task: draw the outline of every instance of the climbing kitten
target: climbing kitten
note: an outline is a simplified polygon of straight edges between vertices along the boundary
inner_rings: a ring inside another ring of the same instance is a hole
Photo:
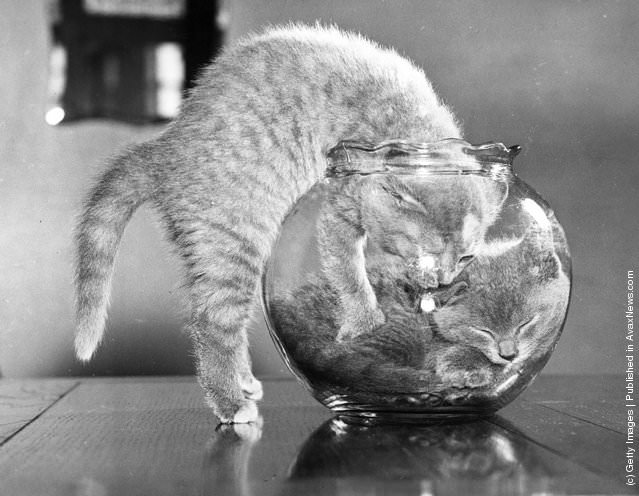
[[[250,422],[259,417],[255,401],[262,396],[261,385],[251,373],[246,332],[263,269],[283,218],[297,200],[325,175],[327,151],[341,140],[351,139],[375,142],[396,138],[426,143],[461,135],[450,111],[440,102],[422,71],[400,56],[358,36],[330,28],[291,26],[249,37],[226,49],[201,75],[183,105],[180,116],[157,138],[135,146],[113,160],[88,196],[76,236],[77,250],[76,282],[78,323],[75,342],[77,357],[89,361],[101,339],[105,323],[109,291],[115,256],[126,224],[140,204],[149,202],[161,216],[171,239],[185,263],[191,310],[189,328],[196,354],[198,375],[208,403],[222,422]]]
[[[338,340],[351,339],[384,323],[385,317],[377,301],[367,273],[372,270],[389,272],[398,278],[406,278],[418,284],[424,289],[447,285],[471,262],[481,247],[486,231],[495,219],[504,196],[504,187],[499,182],[479,176],[434,175],[423,178],[387,175],[372,175],[343,179],[344,186],[335,191],[322,205],[318,221],[318,243],[323,275],[337,293],[341,307]]]

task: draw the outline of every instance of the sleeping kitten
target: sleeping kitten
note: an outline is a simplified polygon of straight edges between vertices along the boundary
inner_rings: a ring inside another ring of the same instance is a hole
[[[376,298],[388,319],[371,332],[360,334],[348,341],[337,341],[340,305],[337,291],[325,280],[312,281],[293,294],[271,304],[273,323],[303,373],[314,382],[325,381],[344,387],[356,385],[359,391],[398,393],[440,392],[449,400],[478,391],[491,393],[531,361],[544,358],[555,343],[568,301],[569,281],[551,239],[546,238],[542,245],[534,230],[520,238],[518,243],[498,241],[485,243],[485,254],[481,254],[448,286],[428,290],[407,277],[402,270],[394,274],[384,268],[367,273]],[[432,311],[424,312],[420,302],[427,294],[436,302]]]
[[[374,175],[342,179],[345,186],[334,192],[323,204],[318,220],[318,243],[323,275],[337,293],[341,307],[338,340],[352,339],[383,324],[386,318],[377,302],[368,277],[370,270],[384,271],[410,280],[424,288],[435,288],[441,285],[448,285],[474,258],[481,247],[485,233],[494,220],[505,196],[503,184],[480,176],[429,176],[425,179],[387,175]]]
[[[76,236],[77,250],[76,282],[78,323],[75,344],[78,358],[89,361],[102,338],[114,260],[126,224],[140,204],[149,202],[161,216],[171,239],[185,263],[191,308],[189,328],[196,353],[198,374],[208,402],[222,422],[252,422],[258,417],[256,403],[263,391],[251,371],[246,332],[263,270],[283,219],[295,202],[326,174],[326,152],[341,140],[351,139],[375,142],[397,138],[415,142],[431,142],[461,135],[450,111],[440,102],[423,72],[405,59],[358,36],[330,28],[290,26],[247,38],[224,51],[215,62],[205,69],[184,104],[180,115],[157,139],[135,146],[113,160],[88,196]]]
[[[491,363],[499,366],[505,371],[518,369],[524,362],[545,355],[556,342],[557,335],[556,330],[564,317],[568,302],[570,283],[554,247],[551,235],[542,246],[537,234],[528,233],[519,246],[498,257],[478,256],[475,263],[459,277],[468,285],[468,291],[448,301],[446,305],[433,314],[433,332],[437,337],[454,344],[470,346],[480,351]]]
[[[413,384],[419,380],[420,372],[432,339],[428,315],[417,311],[420,290],[409,281],[400,281],[371,273],[371,282],[380,306],[386,313],[386,321],[371,332],[359,334],[351,339],[342,341],[337,340],[341,309],[337,292],[323,278],[312,280],[289,295],[282,295],[271,302],[270,309],[271,325],[279,331],[278,335],[299,369],[314,384],[328,383],[344,387],[356,385],[359,390],[397,392],[400,385],[407,385],[407,392],[414,392]]]

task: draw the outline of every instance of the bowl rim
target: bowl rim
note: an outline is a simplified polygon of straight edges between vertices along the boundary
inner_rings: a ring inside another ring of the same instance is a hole
[[[342,177],[354,175],[386,174],[413,175],[479,175],[499,179],[505,179],[512,175],[512,165],[514,157],[519,154],[522,148],[518,145],[508,147],[502,143],[492,141],[476,145],[459,138],[448,138],[434,142],[414,142],[401,139],[386,140],[376,143],[357,140],[342,140],[327,152],[327,177]]]

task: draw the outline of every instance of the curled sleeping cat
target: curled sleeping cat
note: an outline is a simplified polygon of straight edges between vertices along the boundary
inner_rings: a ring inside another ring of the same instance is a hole
[[[423,72],[405,59],[358,36],[330,28],[291,26],[269,30],[229,47],[201,73],[196,86],[185,100],[180,114],[159,137],[132,147],[113,160],[88,195],[76,234],[77,252],[76,277],[77,307],[76,353],[81,360],[90,360],[103,335],[114,259],[125,227],[136,209],[146,201],[158,212],[185,265],[191,314],[188,326],[196,354],[198,377],[208,403],[222,422],[250,422],[258,418],[256,402],[262,395],[261,384],[252,375],[246,334],[263,269],[283,219],[296,201],[325,175],[327,151],[341,140],[352,139],[374,142],[398,138],[416,142],[431,142],[461,135],[453,115],[439,100]]]
[[[449,353],[439,354],[435,367],[441,375],[448,375],[453,383],[460,379],[451,375],[452,369],[450,363],[464,363],[464,358],[455,357],[465,346],[479,350],[487,361],[498,368],[501,373],[507,375],[536,360],[546,358],[559,337],[559,330],[567,308],[570,290],[570,280],[556,252],[550,231],[545,232],[541,237],[533,229],[523,239],[520,245],[498,257],[479,256],[471,268],[460,275],[457,283],[466,284],[469,291],[447,300],[446,305],[433,313],[433,333],[439,338],[458,347],[457,351],[451,348]],[[474,375],[476,382],[488,381],[489,374]]]
[[[318,241],[323,276],[337,293],[340,305],[338,341],[353,338],[383,324],[386,320],[369,280],[368,273],[374,271],[385,271],[397,278],[405,278],[424,288],[435,288],[450,284],[481,250],[486,231],[493,222],[505,197],[505,186],[497,181],[479,176],[432,175],[422,178],[388,175],[372,175],[343,179],[340,186],[322,205],[317,223]]]
[[[552,245],[538,243],[534,236],[527,235],[517,243],[486,242],[486,254],[481,254],[448,286],[431,290],[406,277],[404,272],[393,274],[386,269],[369,271],[369,278],[377,299],[386,316],[386,321],[371,332],[363,332],[348,341],[337,341],[340,308],[337,291],[322,279],[307,284],[291,295],[272,304],[271,313],[286,345],[303,373],[313,381],[325,380],[345,387],[356,384],[359,390],[391,393],[437,391],[452,395],[473,392],[489,394],[532,361],[545,358],[558,337],[558,330],[566,310],[569,292],[569,280]],[[420,300],[429,293],[438,301],[433,312],[420,312]],[[291,336],[285,330],[294,330]]]

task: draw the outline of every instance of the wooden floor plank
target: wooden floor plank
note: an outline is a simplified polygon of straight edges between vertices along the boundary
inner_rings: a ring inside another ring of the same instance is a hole
[[[525,399],[514,402],[503,409],[492,421],[497,424],[508,428],[514,425],[524,436],[554,452],[560,454],[590,470],[611,477],[620,478],[623,474],[625,463],[625,439],[623,434],[575,417],[566,413],[549,408],[542,404],[532,403]]]
[[[545,405],[549,408],[565,413],[579,419],[599,425],[623,434],[626,430],[626,420],[623,396],[624,378],[620,375],[570,375],[562,376],[554,375],[546,376],[542,375],[534,382],[522,397],[531,402]]]
[[[0,450],[0,494],[58,495],[83,493],[98,494],[152,494],[156,495],[202,494],[201,487],[219,476],[214,455],[218,430],[218,421],[204,402],[201,389],[194,380],[168,383],[144,381],[140,382],[85,381],[73,392],[49,410],[11,443],[10,450]],[[296,402],[285,407],[266,404],[261,408],[265,423],[269,428],[262,438],[260,453],[261,462],[252,477],[281,480],[285,478],[289,460],[294,457],[296,449],[317,425],[329,416],[329,412],[313,402],[308,407]],[[271,402],[278,402],[304,392],[291,382],[279,388],[266,384],[266,393],[272,397]]]
[[[57,379],[1,379],[0,384],[0,446],[6,442],[12,436],[44,411],[79,383],[75,380]]]
[[[545,406],[536,391],[504,409],[499,417],[474,423],[431,427],[407,426],[368,427],[351,425],[335,419],[298,384],[291,381],[265,381],[265,399],[261,405],[263,425],[220,426],[203,399],[202,391],[193,378],[110,379],[85,379],[0,448],[0,494],[50,496],[74,494],[266,496],[344,494],[462,494],[487,495],[562,494],[635,494],[622,481],[623,453],[616,451],[620,433]]]
[[[614,408],[608,402],[602,401],[598,401],[587,404],[576,404],[569,401],[544,401],[537,403],[546,407],[571,416],[578,419],[598,425],[623,435],[627,432],[624,424],[627,420],[622,401],[618,401]]]
[[[596,400],[602,400],[610,403],[614,403],[619,400],[620,392],[624,387],[623,375],[594,375],[590,374],[572,375],[540,374],[533,382],[524,393],[527,400],[531,401],[542,400],[559,400],[580,401],[586,403]]]

